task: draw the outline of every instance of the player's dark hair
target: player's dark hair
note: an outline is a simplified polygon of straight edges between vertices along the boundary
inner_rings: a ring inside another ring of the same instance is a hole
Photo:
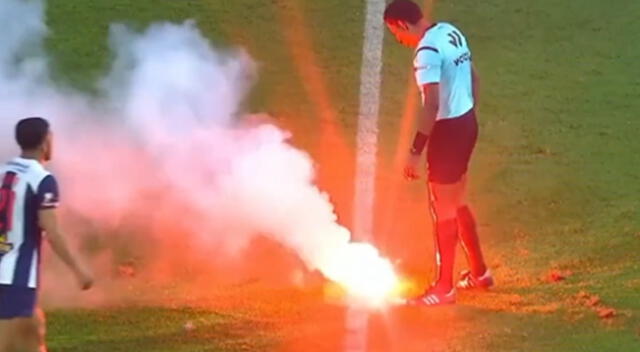
[[[19,121],[15,129],[15,137],[18,144],[22,150],[34,150],[43,144],[49,132],[50,125],[49,125],[48,121],[40,117],[29,117]]]
[[[394,0],[387,6],[384,15],[384,21],[390,24],[394,24],[403,21],[409,23],[413,25],[417,24],[423,17],[422,11],[417,4],[410,0]]]

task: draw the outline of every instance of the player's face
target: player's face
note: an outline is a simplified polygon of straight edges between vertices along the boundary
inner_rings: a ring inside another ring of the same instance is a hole
[[[394,36],[399,43],[410,48],[414,48],[418,46],[419,39],[413,32],[410,25],[404,22],[400,22],[396,23],[386,23],[388,29]]]
[[[52,155],[53,136],[51,132],[50,131],[47,136],[43,145],[43,158],[45,162],[51,161]]]

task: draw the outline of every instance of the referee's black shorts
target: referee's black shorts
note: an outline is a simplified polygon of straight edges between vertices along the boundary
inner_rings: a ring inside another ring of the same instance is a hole
[[[477,140],[478,132],[478,127],[474,109],[473,108],[460,117],[440,120],[435,123],[429,141],[427,156],[428,166],[428,176],[429,182],[440,184],[450,184],[458,182],[467,172],[469,162]]]

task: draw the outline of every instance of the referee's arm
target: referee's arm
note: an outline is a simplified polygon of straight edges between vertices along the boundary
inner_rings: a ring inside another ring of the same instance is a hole
[[[423,101],[421,112],[418,121],[418,131],[424,135],[429,136],[435,123],[437,114],[439,109],[439,83],[429,83],[422,85]]]

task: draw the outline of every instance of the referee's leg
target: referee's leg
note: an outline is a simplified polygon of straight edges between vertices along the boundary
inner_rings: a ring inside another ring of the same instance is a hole
[[[438,291],[445,292],[449,292],[453,287],[453,277],[454,265],[458,236],[458,231],[457,210],[464,193],[464,179],[454,183],[444,183],[430,182],[429,184],[431,199],[431,206],[435,230],[435,246],[437,270],[437,277],[434,286]]]
[[[487,269],[482,252],[479,239],[475,217],[473,212],[465,200],[464,195],[466,192],[466,176],[463,179],[463,194],[457,209],[457,215],[459,227],[459,235],[471,272],[474,277],[481,277],[486,273]]]

